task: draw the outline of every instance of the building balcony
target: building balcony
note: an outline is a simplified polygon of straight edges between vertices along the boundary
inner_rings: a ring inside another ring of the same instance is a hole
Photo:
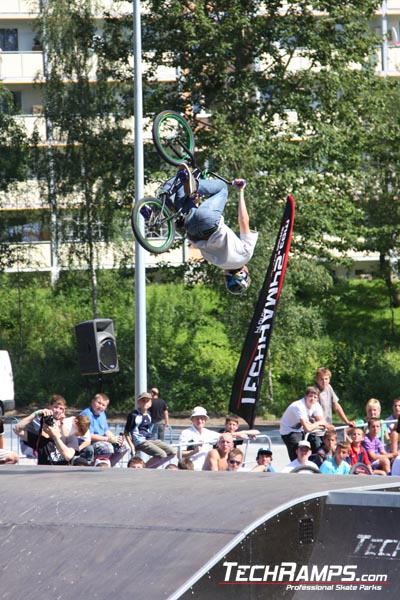
[[[16,259],[11,268],[4,270],[8,272],[49,272],[53,269],[51,241],[14,244],[10,246],[15,252]],[[96,268],[103,269],[117,269],[122,259],[128,267],[135,268],[135,243],[131,241],[117,244],[107,244],[99,242],[95,244]],[[155,267],[162,262],[167,262],[172,266],[178,266],[191,259],[191,252],[187,246],[187,242],[183,242],[181,246],[169,251],[161,256],[145,252],[145,264],[147,268]],[[70,259],[72,244],[64,243],[59,246],[59,269],[64,270],[85,270],[89,268],[87,262],[83,257],[83,245],[81,245],[80,252]]]
[[[1,3],[2,4],[0,12],[0,16],[2,19],[11,17],[14,18],[30,18],[39,12],[39,0],[8,0]]]
[[[17,52],[0,52],[0,82],[6,85],[12,84],[31,83],[37,79],[41,80],[43,77],[43,57],[42,52],[33,51],[25,52]]]
[[[40,0],[4,0],[0,3],[6,5],[0,7],[0,18],[31,18],[39,13],[40,7]],[[116,14],[132,13],[132,1],[120,2],[117,7],[113,0],[98,0],[97,3],[99,17],[105,11]]]

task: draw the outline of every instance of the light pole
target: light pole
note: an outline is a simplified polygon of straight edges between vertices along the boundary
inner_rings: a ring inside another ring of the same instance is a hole
[[[141,56],[142,52],[141,43],[141,23],[140,0],[133,0],[134,57],[134,138],[135,160],[135,202],[144,196],[144,171],[143,148],[143,120],[142,67]],[[147,391],[147,358],[146,335],[146,293],[144,249],[135,240],[135,398],[139,396],[141,392]]]

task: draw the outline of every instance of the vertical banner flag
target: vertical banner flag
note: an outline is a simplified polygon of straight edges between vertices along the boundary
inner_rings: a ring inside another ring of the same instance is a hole
[[[254,425],[257,406],[259,400],[264,371],[265,362],[278,302],[284,279],[290,249],[294,218],[295,208],[293,196],[288,195],[284,213],[272,256],[242,351],[233,384],[229,407],[229,411],[242,417],[248,424],[251,429]]]

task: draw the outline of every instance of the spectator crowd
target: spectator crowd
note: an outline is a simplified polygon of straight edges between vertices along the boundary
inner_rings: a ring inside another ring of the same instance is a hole
[[[39,465],[66,465],[104,467],[115,467],[126,455],[128,468],[164,468],[170,470],[276,472],[272,466],[273,454],[271,447],[259,448],[254,464],[245,464],[245,455],[242,448],[245,441],[255,439],[261,434],[258,429],[239,430],[239,418],[235,415],[227,415],[223,428],[218,431],[207,428],[208,413],[204,407],[196,406],[191,412],[190,425],[181,432],[177,445],[164,440],[170,429],[168,406],[159,396],[159,389],[152,387],[150,393],[144,392],[137,397],[136,407],[127,416],[124,430],[117,434],[111,430],[106,415],[109,399],[105,393],[98,393],[92,399],[89,406],[76,416],[66,416],[67,402],[61,395],[53,395],[47,407],[35,411],[18,421],[12,429],[20,439],[22,454],[36,459]],[[308,386],[303,397],[290,403],[280,419],[280,434],[288,454],[288,463],[281,472],[286,473],[301,471],[345,475],[349,473],[383,475],[400,475],[400,398],[393,401],[391,414],[385,419],[381,419],[381,403],[373,397],[366,403],[365,416],[355,421],[348,419],[330,383],[332,373],[323,366],[317,371],[314,385]],[[19,455],[3,447],[3,425],[0,420],[0,465],[18,463]],[[343,422],[341,440],[333,423],[333,414]]]

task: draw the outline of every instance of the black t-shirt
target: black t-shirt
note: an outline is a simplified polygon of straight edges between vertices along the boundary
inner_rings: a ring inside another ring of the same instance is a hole
[[[163,420],[164,420],[164,410],[168,410],[168,406],[164,400],[160,398],[153,398],[151,407],[148,410],[151,416],[152,422],[156,424]]]
[[[38,465],[68,465],[69,463],[62,455],[59,451],[54,441],[49,438],[41,436],[39,437],[37,433],[27,431],[27,439],[26,444],[38,452]],[[62,440],[69,448],[72,448],[77,451],[79,447],[78,439],[74,436],[62,437]]]

